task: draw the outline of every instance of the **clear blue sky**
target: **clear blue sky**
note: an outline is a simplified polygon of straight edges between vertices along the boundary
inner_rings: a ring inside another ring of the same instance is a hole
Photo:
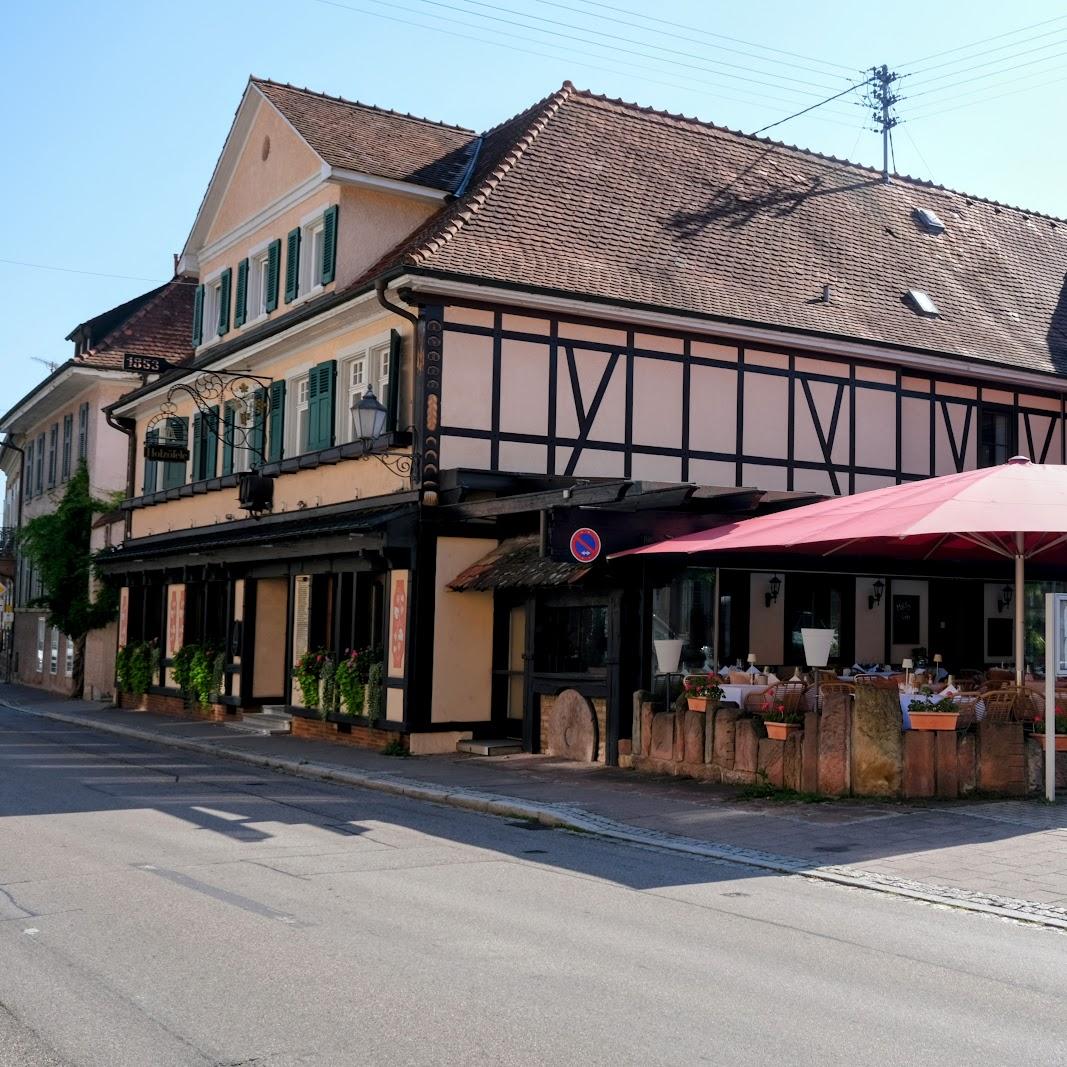
[[[362,0],[215,0],[181,3],[54,0],[9,6],[3,15],[9,103],[0,116],[5,154],[0,259],[67,269],[68,273],[0,262],[3,319],[0,410],[5,410],[48,372],[34,357],[61,362],[72,350],[63,338],[76,324],[170,277],[173,253],[181,249],[250,72],[479,129],[495,124],[570,79],[582,87],[752,132],[848,85],[858,70],[883,62],[914,73],[900,84],[902,125],[895,139],[898,170],[946,185],[1062,217],[1067,215],[1067,133],[1063,103],[1067,80],[1067,10],[1055,0],[1013,3],[899,0],[891,4],[782,0],[737,4],[670,0]],[[867,163],[879,162],[880,140],[864,128],[864,113],[847,99],[770,132],[785,141]],[[1015,30],[1020,32],[920,63],[925,57]],[[639,11],[676,25],[645,21]]]

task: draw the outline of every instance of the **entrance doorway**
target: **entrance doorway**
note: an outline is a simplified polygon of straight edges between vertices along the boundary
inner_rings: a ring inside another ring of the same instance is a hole
[[[831,647],[830,664],[837,666],[851,666],[854,659],[855,579],[848,576],[807,574],[788,574],[785,583],[785,603],[784,666],[789,667],[806,664],[801,630],[805,628],[833,628],[836,632],[836,639]]]
[[[942,654],[944,669],[953,674],[962,669],[984,669],[984,627],[985,606],[984,601],[984,583],[980,581],[939,579],[930,581],[929,655]]]

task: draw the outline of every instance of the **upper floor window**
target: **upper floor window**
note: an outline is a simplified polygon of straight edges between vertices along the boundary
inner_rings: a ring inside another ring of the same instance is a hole
[[[89,404],[86,402],[79,407],[78,418],[78,460],[87,459],[88,451],[89,417]]]
[[[289,454],[294,455],[300,454],[307,450],[309,421],[309,377],[305,375],[293,383],[293,394],[294,399],[290,442],[287,450]]]
[[[290,304],[300,296],[305,296],[334,281],[336,267],[338,205],[331,205],[320,215],[306,219],[287,235],[286,246],[285,302]]]
[[[1003,464],[1015,454],[1016,446],[1015,422],[1011,408],[999,408],[984,406],[981,413],[978,463],[981,468]]]
[[[57,423],[52,425],[49,432],[48,463],[48,486],[55,487],[57,480],[57,470],[59,439],[59,424]]]
[[[38,495],[44,493],[45,450],[45,434],[42,433],[37,436],[35,455],[36,453],[36,468],[34,473],[35,481],[35,491]]]
[[[69,414],[64,417],[63,424],[61,475],[63,482],[67,481],[71,477],[72,469],[73,443],[73,415]]]
[[[390,365],[391,343],[383,343],[369,348],[356,354],[342,364],[343,370],[341,380],[345,387],[340,390],[337,424],[341,429],[339,436],[341,441],[350,441],[356,439],[351,411],[370,388],[381,404],[390,410]]]
[[[324,241],[324,225],[322,217],[303,227],[301,242],[300,292],[308,293],[322,285],[321,270]]]

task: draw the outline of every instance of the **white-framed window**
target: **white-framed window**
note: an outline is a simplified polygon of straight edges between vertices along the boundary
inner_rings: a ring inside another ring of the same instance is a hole
[[[250,254],[247,287],[246,326],[266,314],[266,305],[267,291],[266,286],[268,255],[268,249],[266,247]]]
[[[289,420],[287,451],[287,455],[298,455],[306,451],[308,438],[309,416],[309,382],[307,374],[290,382],[287,388],[287,395],[292,398]]]
[[[53,626],[51,630],[50,655],[49,672],[52,675],[57,675],[58,670],[60,639],[60,633],[57,627]]]
[[[221,296],[222,278],[218,276],[205,282],[204,289],[202,331],[202,343],[206,344],[218,337],[218,325]]]
[[[75,648],[73,639],[67,635],[66,641],[65,654],[65,670],[64,672],[66,677],[72,677],[74,669]]]
[[[341,380],[345,387],[338,391],[340,409],[337,414],[336,424],[340,429],[339,440],[343,442],[353,441],[355,434],[351,409],[365,394],[368,388],[372,389],[379,402],[388,408],[389,402],[390,347],[388,340],[371,346],[341,359],[343,370]]]
[[[44,670],[44,653],[46,634],[46,618],[43,616],[39,616],[37,622],[36,661],[36,670],[38,674],[43,674]]]
[[[300,254],[300,267],[299,294],[306,296],[321,288],[321,278],[324,238],[324,219],[321,215],[302,226]]]

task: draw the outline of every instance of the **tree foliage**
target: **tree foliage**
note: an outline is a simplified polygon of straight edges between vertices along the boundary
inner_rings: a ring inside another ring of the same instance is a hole
[[[112,621],[117,614],[118,592],[108,583],[100,584],[95,598],[90,588],[93,565],[90,537],[94,514],[109,510],[112,504],[92,498],[87,467],[83,459],[68,483],[62,499],[52,512],[35,517],[26,523],[20,535],[20,548],[40,577],[43,594],[36,603],[48,610],[50,624],[78,642],[88,633]]]

